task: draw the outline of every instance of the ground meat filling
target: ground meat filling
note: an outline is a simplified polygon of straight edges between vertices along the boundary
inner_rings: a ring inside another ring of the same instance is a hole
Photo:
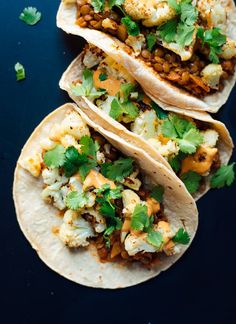
[[[220,78],[218,90],[211,88],[202,81],[201,72],[210,62],[207,58],[207,50],[202,48],[201,43],[197,42],[194,49],[194,53],[190,60],[182,62],[180,56],[169,50],[159,45],[155,45],[154,49],[151,53],[146,47],[144,43],[141,53],[138,57],[155,70],[162,79],[167,81],[181,89],[183,89],[192,94],[200,98],[217,91],[221,91],[224,87],[224,81],[230,78],[233,74],[235,69],[236,59],[224,60],[220,62],[223,72]],[[121,22],[121,17],[119,13],[113,10],[108,11],[106,10],[102,13],[95,13],[92,6],[85,0],[80,0],[78,4],[77,19],[76,23],[83,28],[89,28],[103,31],[117,37],[119,39],[124,43],[128,36],[125,26]],[[152,32],[152,28],[141,28],[141,33],[145,36],[149,31]],[[103,27],[105,19],[109,19],[109,27],[105,28]]]

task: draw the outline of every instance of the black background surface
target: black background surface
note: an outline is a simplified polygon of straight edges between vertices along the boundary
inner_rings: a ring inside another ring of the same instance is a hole
[[[154,280],[131,288],[114,291],[107,291],[79,286],[67,280],[50,270],[43,264],[22,234],[16,220],[11,193],[14,167],[21,148],[36,125],[52,110],[69,100],[66,94],[59,90],[58,83],[60,76],[70,62],[80,51],[84,43],[80,38],[66,35],[55,27],[55,18],[59,0],[26,0],[0,0],[0,29],[1,35],[0,68],[1,96],[0,105],[0,217],[0,237],[1,241],[0,254],[1,301],[0,306],[1,323],[83,323],[204,323],[236,323],[235,314],[236,303],[235,236],[236,221],[235,214],[235,195],[236,183],[230,188],[219,190],[213,190],[198,202],[200,221],[198,232],[192,246],[177,264]],[[226,123],[234,139],[236,139],[236,114],[235,110],[236,92],[234,90],[227,104],[217,116]],[[30,5],[35,6],[42,12],[43,18],[38,25],[31,27],[26,25],[17,18],[23,8]],[[19,61],[25,66],[27,77],[23,82],[15,82],[14,64]]]

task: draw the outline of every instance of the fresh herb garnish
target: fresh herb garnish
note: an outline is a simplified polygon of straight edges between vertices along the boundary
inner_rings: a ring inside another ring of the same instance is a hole
[[[219,168],[211,178],[211,179],[210,183],[212,188],[221,188],[225,186],[230,186],[234,181],[235,177],[235,173],[234,168],[235,162],[228,165],[224,165]]]
[[[61,145],[57,145],[51,150],[47,151],[44,155],[44,162],[48,167],[53,168],[57,168],[63,166],[63,165],[65,161],[65,157],[64,152],[65,154],[65,148]]]
[[[196,8],[192,5],[191,0],[184,0],[179,3],[175,0],[169,0],[168,2],[170,6],[174,9],[178,15],[178,17],[168,21],[159,27],[158,30],[159,30],[161,39],[168,43],[172,42],[176,42],[178,44],[182,47],[189,46],[192,42],[195,29],[195,25],[198,16],[198,12]]]
[[[122,103],[116,98],[115,97],[111,103],[111,108],[109,114],[111,117],[118,121],[121,121],[122,117],[127,117],[130,122],[135,120],[139,113],[139,110],[137,106],[130,101],[124,102]]]
[[[157,35],[153,33],[149,33],[146,37],[147,43],[147,47],[150,52],[151,52],[156,43],[157,39]]]
[[[16,76],[16,80],[19,81],[25,79],[25,70],[23,65],[18,62],[17,64],[16,62],[14,69],[15,67]]]
[[[153,103],[152,101],[151,106],[155,111],[158,118],[159,119],[167,119],[168,117],[168,112],[167,112],[160,107],[154,102]]]
[[[129,35],[134,36],[138,36],[140,34],[140,30],[139,25],[128,16],[126,16],[121,19],[121,23],[125,26]]]
[[[97,152],[99,149],[98,143],[95,141],[89,136],[85,135],[86,136],[81,137],[80,142],[79,142],[81,146],[81,152],[87,156],[93,159],[96,159],[96,156]]]
[[[25,8],[21,14],[20,13],[19,19],[26,23],[26,24],[31,25],[31,26],[37,24],[40,20],[41,18],[41,14],[38,10],[37,12],[37,8],[33,7],[28,7],[26,8]]]
[[[179,152],[179,154],[173,157],[170,157],[168,161],[172,168],[175,172],[176,173],[178,173],[181,167],[181,163],[182,161],[186,156],[186,154],[182,152]]]
[[[72,146],[67,148],[64,154],[64,159],[63,167],[65,174],[66,177],[70,177],[71,176],[77,172],[80,166],[88,163],[88,159],[85,154],[80,154],[76,148]]]
[[[122,83],[120,87],[120,100],[123,102],[127,102],[129,99],[129,95],[130,97],[131,92],[134,92],[136,88],[136,85],[132,83]]]
[[[126,0],[109,0],[108,3],[109,8],[112,9],[112,7],[117,6],[118,7],[122,5],[125,1]]]
[[[140,231],[144,231],[148,228],[150,227],[150,219],[147,212],[147,205],[137,204],[134,209],[131,220],[131,228],[134,230]]]
[[[133,171],[133,164],[134,160],[131,158],[120,158],[114,162],[106,163],[102,164],[101,169],[101,173],[107,178],[111,180],[117,181],[121,181],[125,178],[129,176]]]
[[[67,208],[74,210],[77,210],[82,208],[88,203],[88,199],[87,194],[83,192],[72,191],[67,194],[65,201]]]
[[[192,153],[196,152],[197,147],[202,143],[203,143],[203,137],[200,133],[199,131],[194,124],[190,122],[183,118],[182,118],[175,114],[169,114],[168,119],[165,120],[161,126],[161,130],[163,135],[168,138],[175,140],[179,144],[180,150],[184,153],[192,154]]]
[[[192,194],[196,192],[199,188],[201,179],[203,177],[197,173],[193,171],[189,171],[181,175],[181,177],[180,177],[190,194]]]
[[[72,83],[71,88],[72,95],[79,96],[84,96],[95,99],[100,97],[101,96],[106,93],[106,90],[96,90],[94,86],[93,77],[93,73],[92,71],[88,69],[84,69],[82,79],[82,84],[73,85]]]
[[[91,0],[91,4],[94,9],[95,14],[96,13],[103,12],[104,10],[105,4],[105,0]]]
[[[202,40],[203,46],[206,42],[210,49],[209,58],[212,62],[216,64],[219,63],[219,59],[218,55],[222,53],[222,49],[221,48],[226,42],[226,36],[222,34],[220,29],[215,27],[209,30],[205,30],[201,27],[199,27],[197,32],[197,36]]]
[[[103,73],[100,73],[99,78],[100,81],[104,81],[107,80],[108,77],[107,74]]]
[[[182,228],[180,228],[173,238],[172,240],[177,243],[179,243],[185,245],[189,243],[190,241],[190,237],[188,233]]]
[[[160,249],[162,247],[163,243],[163,236],[160,232],[156,231],[152,231],[148,233],[147,238],[147,242],[152,245],[158,249]]]
[[[160,203],[162,203],[163,199],[164,189],[162,186],[158,185],[154,187],[151,191],[150,196]]]

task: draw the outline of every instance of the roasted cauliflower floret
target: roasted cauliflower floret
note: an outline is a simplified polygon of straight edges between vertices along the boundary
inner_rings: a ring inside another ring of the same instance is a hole
[[[170,140],[165,144],[161,143],[161,141],[157,138],[152,138],[148,139],[148,141],[153,147],[157,149],[160,154],[164,157],[167,157],[173,155],[177,155],[179,151],[179,147],[177,143],[175,141],[171,140]]]
[[[163,244],[166,244],[174,235],[174,234],[171,228],[169,223],[165,221],[159,221],[158,224],[154,225],[154,230],[161,233],[163,238]]]
[[[74,137],[75,139],[76,140],[80,140],[84,135],[90,136],[90,134],[89,129],[87,125],[82,119],[79,115],[79,114],[75,112],[72,112],[68,114],[62,122],[61,125],[61,127],[63,134],[68,134]]]
[[[150,110],[150,111],[147,110],[139,115],[131,125],[131,131],[139,135],[143,138],[146,139],[153,138],[157,137],[158,133],[158,122],[156,114],[154,110]]]
[[[91,47],[87,50],[86,51],[83,59],[83,63],[86,67],[86,68],[90,69],[95,66],[99,64],[101,61],[102,60],[102,56],[98,50],[97,52],[97,48],[93,47]]]
[[[42,191],[41,196],[44,201],[47,202],[51,203],[52,202],[54,206],[60,210],[62,210],[66,208],[65,202],[65,198],[69,190],[67,187],[62,187],[62,183],[60,182],[55,182],[55,183],[49,186],[48,186]],[[63,190],[61,189],[64,188]]]
[[[137,56],[141,53],[142,49],[145,44],[145,38],[143,34],[141,34],[137,36],[133,36],[129,35],[125,42],[128,46],[132,47],[133,51],[134,51],[134,55]]]
[[[188,60],[192,57],[194,50],[194,45],[196,41],[196,33],[195,31],[192,42],[187,48],[185,46],[184,48],[177,43],[176,42],[172,42],[168,43],[163,41],[162,42],[163,47],[170,50],[180,56],[182,61],[184,61]]]
[[[197,150],[195,154],[186,157],[182,162],[181,174],[183,174],[189,171],[193,171],[199,174],[204,174],[209,171],[215,159],[218,152],[218,148],[213,148],[202,145]]]
[[[139,172],[140,171],[136,170],[122,181],[122,184],[131,189],[138,191],[141,185],[141,181],[137,178],[136,178]]]
[[[60,139],[61,144],[66,148],[71,147],[69,146],[73,146],[79,151],[80,151],[81,145],[78,144],[78,143],[72,135],[67,134],[63,136]]]
[[[198,0],[197,3],[197,8],[199,12],[201,17],[207,24],[208,28],[217,27],[221,29],[221,30],[226,31],[226,18],[227,20],[226,8],[223,7],[221,1],[217,0]]]
[[[104,232],[106,228],[106,223],[105,219],[97,210],[92,208],[88,208],[88,209],[83,210],[81,214],[88,214],[94,217],[95,219],[95,224],[94,226],[95,232],[100,233]]]
[[[84,191],[82,189],[82,185],[83,187],[81,177],[79,173],[75,174],[74,176],[70,177],[69,183],[69,187],[71,191],[74,191],[80,192]]]
[[[156,248],[152,245],[150,244],[146,241],[147,233],[144,233],[140,235],[130,234],[126,237],[125,242],[125,249],[128,253],[131,257],[132,256],[140,252],[155,252],[156,250]]]
[[[109,115],[110,113],[111,108],[111,104],[113,100],[114,98],[115,100],[115,96],[109,96],[109,94],[105,100],[101,100],[99,99],[96,101],[96,105],[104,112]]]
[[[57,144],[58,143],[56,143],[48,138],[44,138],[46,139],[41,140],[40,145],[43,150],[48,151],[54,149]]]
[[[59,237],[64,244],[72,248],[80,247],[80,246],[84,247],[90,244],[87,240],[91,237],[95,236],[94,230],[93,229],[90,223],[86,221],[80,216],[78,212],[70,210],[67,210],[64,215],[63,222],[63,223],[60,228],[59,233]]]
[[[210,63],[212,64],[209,64],[203,69],[201,73],[203,82],[213,89],[218,89],[221,75],[223,74],[223,70],[220,64],[216,64]]]
[[[234,40],[232,40],[228,38],[227,39],[226,43],[222,46],[222,54],[221,52],[220,57],[226,60],[230,60],[232,58],[236,56],[236,41]]]
[[[67,183],[68,182],[68,178],[65,177],[60,175],[59,170],[58,168],[51,169],[45,168],[42,173],[43,182],[48,185],[51,185],[57,182],[58,183],[60,183],[62,185]]]
[[[110,19],[111,18],[105,18],[102,22],[102,27],[105,29],[117,30],[117,26],[118,27],[116,22],[115,21]]]
[[[39,177],[41,173],[41,169],[42,157],[41,153],[35,152],[30,156],[20,161],[20,165],[25,169],[31,173],[34,177]]]
[[[212,148],[215,147],[219,137],[219,135],[217,131],[211,129],[207,129],[209,130],[203,131],[200,132],[203,137],[203,144]]]
[[[126,0],[124,4],[124,8],[128,15],[132,17],[135,20],[142,20],[142,24],[147,27],[149,27],[158,26],[175,17],[177,15],[176,14],[175,10],[168,5],[167,1],[155,0]]]

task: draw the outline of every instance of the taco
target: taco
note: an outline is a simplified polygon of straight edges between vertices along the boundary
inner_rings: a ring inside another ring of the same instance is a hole
[[[235,83],[236,77],[235,73],[236,51],[236,10],[233,0],[200,0],[196,1],[186,0],[149,1],[143,0],[63,0],[60,6],[57,17],[57,25],[68,33],[78,35],[84,38],[89,42],[99,47],[125,67],[141,85],[145,91],[161,102],[185,109],[215,112],[225,103]]]
[[[18,221],[23,232],[42,260],[51,268],[66,278],[87,286],[106,288],[120,288],[137,284],[155,276],[172,265],[184,252],[190,244],[196,232],[198,220],[195,202],[175,175],[164,166],[148,157],[146,153],[97,125],[73,104],[66,104],[48,115],[35,130],[23,148],[16,167],[13,192]]]
[[[193,112],[166,105],[164,106],[166,110],[161,109],[157,100],[153,101],[143,93],[142,89],[125,68],[121,66],[101,50],[89,44],[84,50],[71,64],[60,80],[60,87],[68,92],[71,97],[92,120],[94,120],[103,127],[117,134],[126,141],[144,150],[154,159],[173,169],[186,186],[195,199],[199,198],[209,190],[212,175],[227,164],[232,153],[233,144],[229,134],[224,124],[211,118],[207,113],[199,112]]]

